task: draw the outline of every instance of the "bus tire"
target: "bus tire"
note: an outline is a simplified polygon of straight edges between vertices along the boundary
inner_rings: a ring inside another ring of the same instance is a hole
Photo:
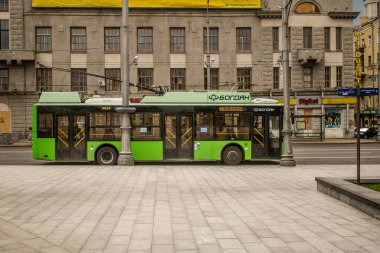
[[[97,164],[102,165],[115,165],[117,161],[117,153],[114,148],[106,146],[106,147],[99,148],[101,149],[97,152],[96,156],[96,160]]]
[[[228,146],[223,152],[223,162],[228,165],[237,165],[241,163],[243,158],[243,155],[241,149],[236,146]]]

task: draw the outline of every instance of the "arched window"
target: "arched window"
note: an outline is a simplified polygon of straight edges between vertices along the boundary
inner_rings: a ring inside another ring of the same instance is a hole
[[[304,2],[300,4],[295,8],[295,13],[300,14],[316,14],[320,13],[320,10],[318,6],[311,2]]]

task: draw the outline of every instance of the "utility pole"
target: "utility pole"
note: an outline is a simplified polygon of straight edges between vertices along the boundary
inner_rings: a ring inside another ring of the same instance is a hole
[[[128,0],[123,0],[122,11],[123,42],[121,59],[122,65],[122,98],[123,102],[122,107],[116,108],[118,112],[122,113],[122,123],[121,127],[122,137],[122,144],[120,153],[118,159],[118,165],[123,165],[130,166],[134,165],[132,153],[130,147],[130,140],[131,122],[129,113],[135,112],[135,108],[129,107],[130,88],[129,83],[130,83],[129,72],[130,65],[129,64],[129,38],[128,19],[129,13]]]
[[[378,73],[378,77],[377,79],[379,92],[378,97],[378,105],[377,109],[378,120],[377,124],[380,125],[380,88],[380,58],[379,56],[377,60],[378,61],[377,68]],[[377,38],[378,46],[378,55],[380,56],[380,0],[377,3],[377,8],[378,26]]]
[[[282,0],[282,39],[283,61],[283,88],[284,104],[283,127],[283,134],[284,148],[280,163],[281,166],[296,166],[296,162],[293,155],[291,136],[292,134],[290,120],[290,92],[289,85],[290,81],[289,74],[289,46],[288,37],[289,33],[288,29],[288,15],[291,2],[292,1],[288,2],[288,0]]]
[[[207,79],[207,88],[205,89],[210,90],[211,88],[211,71],[210,50],[210,40],[209,35],[210,37],[209,30],[210,30],[209,23],[210,23],[209,16],[209,0],[207,0],[206,13],[206,53],[206,57]]]

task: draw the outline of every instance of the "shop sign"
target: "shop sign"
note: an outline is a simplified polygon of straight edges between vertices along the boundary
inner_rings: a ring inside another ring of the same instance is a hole
[[[122,0],[32,0],[32,7],[59,7],[70,8],[118,8],[122,7]],[[189,1],[177,0],[130,0],[128,4],[130,8],[206,8],[206,1],[202,0],[193,0]],[[229,0],[214,0],[209,3],[210,8],[244,9],[261,9],[261,0],[247,0],[243,1]]]
[[[377,114],[377,110],[364,110],[360,112],[362,113],[360,114],[371,115]]]
[[[303,106],[311,106],[320,105],[321,103],[321,98],[319,97],[299,97],[301,98],[297,98],[297,104]]]

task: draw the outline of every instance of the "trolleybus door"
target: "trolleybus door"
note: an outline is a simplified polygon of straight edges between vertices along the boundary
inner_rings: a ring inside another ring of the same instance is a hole
[[[268,152],[267,144],[266,117],[263,115],[253,115],[252,134],[251,133],[252,139],[252,158],[263,158],[267,156]]]
[[[164,155],[165,159],[193,159],[193,115],[165,115],[165,132],[164,151]]]
[[[57,150],[56,156],[57,160],[85,160],[87,156],[86,157],[86,153],[85,120],[85,115],[58,115],[56,119],[56,134]]]

